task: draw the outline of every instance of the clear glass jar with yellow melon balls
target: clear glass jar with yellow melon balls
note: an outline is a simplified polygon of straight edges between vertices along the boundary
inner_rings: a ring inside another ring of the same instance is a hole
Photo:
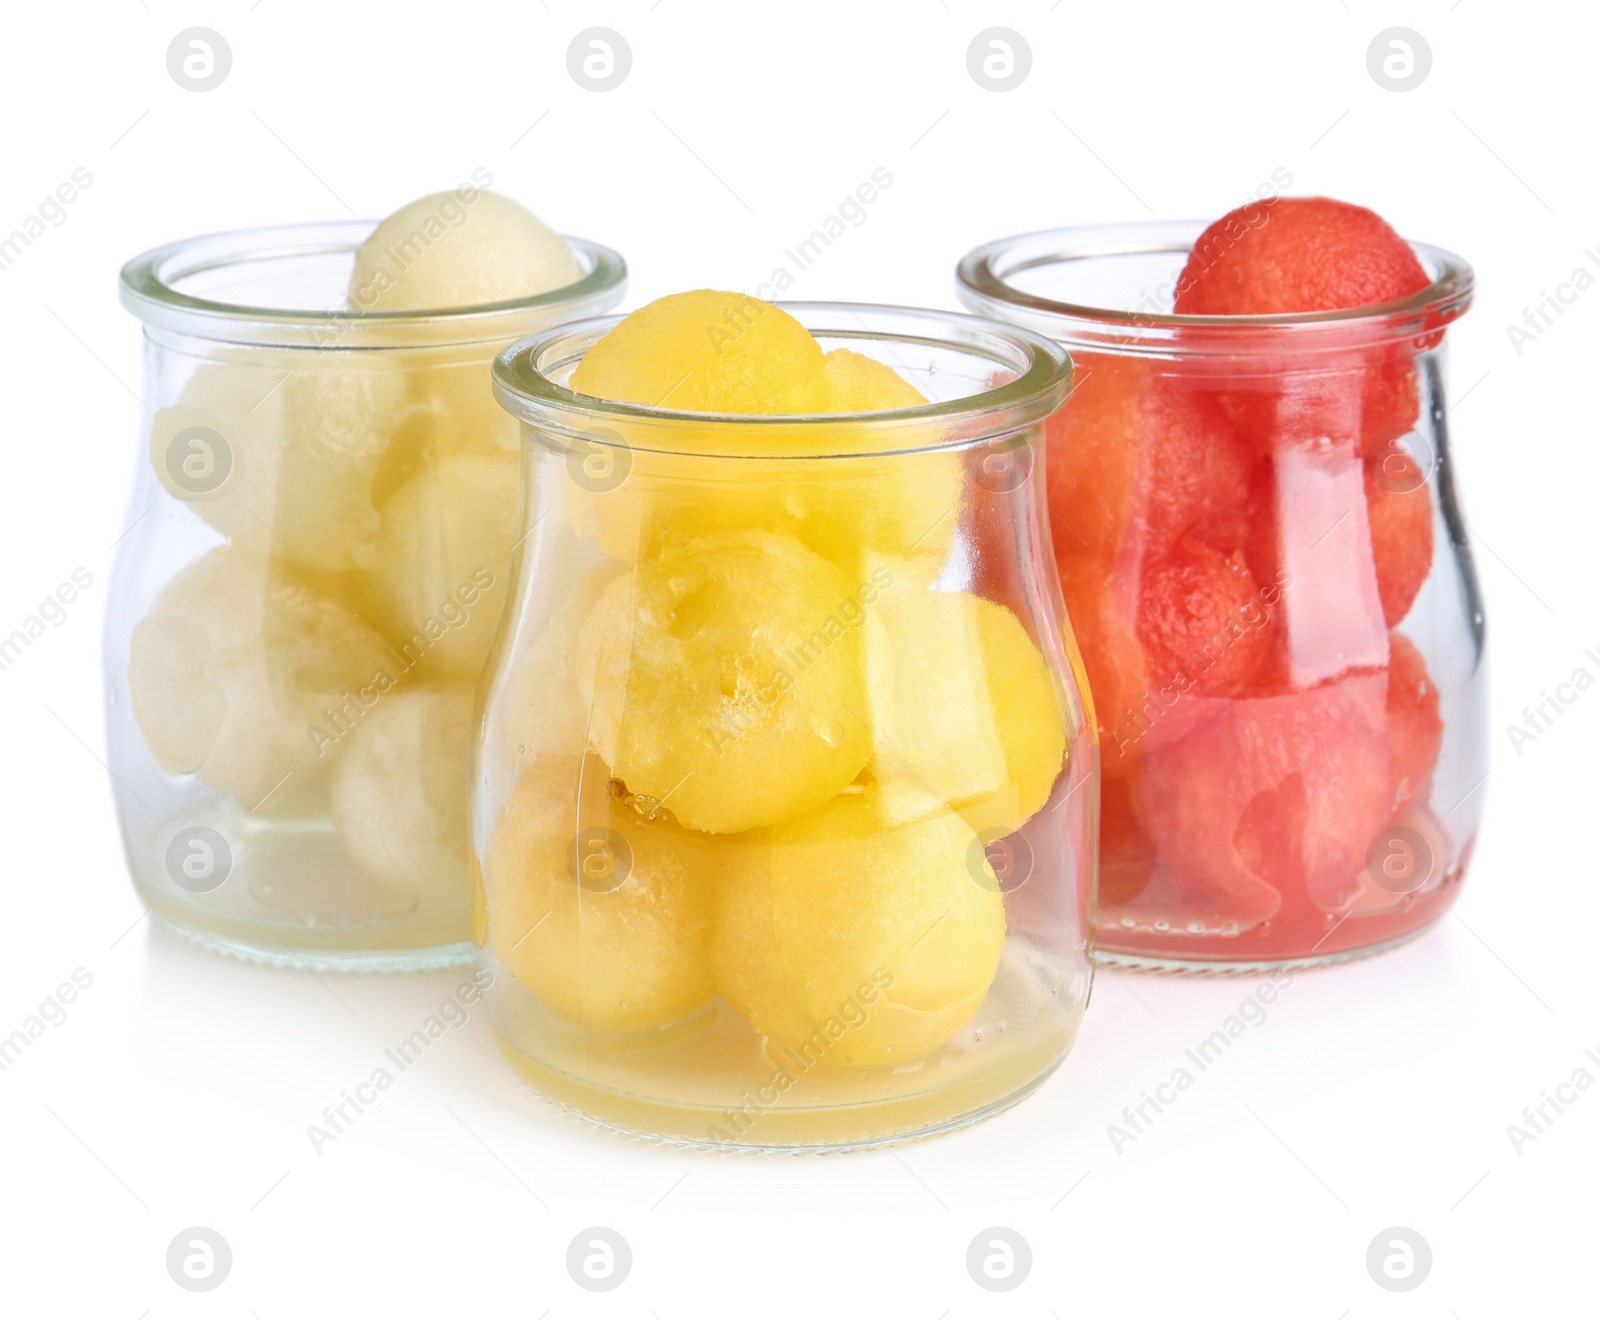
[[[122,271],[122,301],[145,325],[144,421],[131,503],[116,553],[106,640],[108,759],[128,862],[138,894],[159,917],[205,945],[260,960],[306,966],[390,969],[443,965],[471,958],[466,796],[476,685],[505,595],[518,513],[520,452],[516,425],[494,401],[488,367],[496,352],[528,332],[614,307],[625,291],[625,265],[610,249],[556,234],[523,207],[476,184],[417,200],[383,221],[318,224],[214,235],[173,244],[136,258]]]
[[[1087,907],[1094,874],[1099,769],[1049,547],[1039,463],[1043,421],[1063,399],[1070,369],[1063,351],[1039,336],[959,315],[862,305],[783,304],[706,290],[666,297],[630,315],[575,323],[511,348],[495,364],[498,397],[522,421],[525,493],[508,603],[481,690],[484,735],[473,773],[475,933],[492,976],[490,1019],[508,1059],[549,1098],[610,1127],[675,1143],[782,1150],[875,1146],[956,1128],[1007,1108],[1037,1087],[1067,1054],[1090,990]]]

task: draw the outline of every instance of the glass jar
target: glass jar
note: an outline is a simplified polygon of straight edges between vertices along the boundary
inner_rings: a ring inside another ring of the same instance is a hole
[[[677,412],[578,396],[565,382],[616,317],[577,324],[509,349],[494,366],[498,397],[523,423],[523,520],[509,603],[483,685],[484,741],[476,753],[472,812],[479,944],[492,975],[491,1021],[508,1058],[546,1096],[601,1123],[654,1138],[711,1147],[844,1148],[894,1142],[968,1124],[1018,1101],[1055,1068],[1071,1044],[1091,986],[1085,918],[1094,869],[1095,751],[1043,528],[1044,496],[1034,460],[1071,368],[1049,340],[965,316],[860,305],[785,304],[827,350],[844,346],[890,365],[931,401],[919,407],[832,416],[737,416]]]
[[[493,399],[489,362],[518,335],[615,306],[625,290],[626,267],[613,251],[570,239],[583,274],[575,284],[535,298],[466,309],[417,313],[344,311],[354,254],[373,224],[342,222],[213,235],[164,246],[131,261],[121,273],[122,301],[145,325],[145,419],[127,528],[117,548],[105,645],[109,768],[134,887],[158,916],[202,944],[262,961],[315,967],[393,969],[438,966],[471,958],[465,794],[475,685],[505,595],[519,488],[518,432]]]
[[[1073,395],[1049,425],[1050,534],[1097,714],[1104,777],[1097,948],[1110,962],[1175,970],[1245,970],[1310,965],[1372,953],[1413,937],[1444,913],[1459,890],[1479,823],[1487,768],[1483,607],[1456,497],[1446,429],[1445,328],[1470,305],[1473,274],[1456,256],[1418,244],[1415,250],[1433,282],[1413,297],[1351,311],[1266,317],[1173,316],[1173,290],[1202,224],[1145,223],[1036,233],[980,246],[958,264],[958,290],[967,306],[1047,334],[1070,349],[1076,370]]]

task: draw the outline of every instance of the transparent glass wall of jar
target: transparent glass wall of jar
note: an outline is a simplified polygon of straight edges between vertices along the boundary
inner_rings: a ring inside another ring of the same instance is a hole
[[[870,1146],[957,1127],[1015,1103],[1054,1069],[1072,1043],[1091,983],[1085,920],[1094,869],[1095,751],[1046,541],[1036,456],[1069,372],[1064,354],[1047,340],[969,317],[866,306],[789,304],[826,350],[845,346],[892,366],[931,402],[897,411],[818,417],[712,416],[614,404],[571,393],[564,383],[613,319],[577,325],[508,351],[495,365],[500,398],[524,422],[524,516],[509,605],[484,684],[484,743],[477,753],[472,824],[492,1024],[510,1061],[551,1099],[621,1130],[698,1145],[787,1149]]]
[[[1171,316],[1173,285],[1203,225],[1154,223],[1043,232],[995,242],[972,252],[958,266],[958,289],[967,306],[1052,336],[1071,352],[1076,389],[1050,424],[1051,535],[1072,625],[1083,651],[1099,726],[1104,780],[1098,950],[1112,961],[1174,969],[1243,969],[1338,960],[1385,948],[1413,936],[1444,914],[1458,892],[1478,829],[1487,771],[1483,608],[1456,493],[1447,429],[1445,330],[1470,305],[1472,271],[1448,252],[1415,246],[1433,284],[1409,299],[1353,311],[1264,318]]]
[[[137,258],[122,271],[122,301],[145,325],[144,414],[126,530],[117,546],[105,647],[109,764],[132,881],[159,917],[205,945],[272,963],[386,969],[439,965],[471,956],[465,800],[475,687],[506,590],[519,487],[518,431],[493,400],[488,364],[518,335],[616,305],[626,286],[622,258],[601,246],[570,239],[583,275],[572,286],[518,302],[424,313],[342,311],[355,251],[373,226],[349,222],[222,234],[177,243]]]

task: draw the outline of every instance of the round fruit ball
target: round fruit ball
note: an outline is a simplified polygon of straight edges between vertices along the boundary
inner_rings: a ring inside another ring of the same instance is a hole
[[[1366,472],[1367,516],[1371,534],[1373,560],[1385,621],[1391,628],[1405,618],[1430,571],[1433,557],[1433,511],[1430,489],[1414,459],[1405,453],[1390,451],[1369,457]]]
[[[380,525],[373,492],[392,447],[406,448],[426,422],[411,395],[405,374],[362,357],[301,351],[242,355],[238,361],[203,363],[183,388],[177,404],[157,412],[151,421],[150,450],[153,467],[165,488],[235,544],[295,561],[317,574],[349,571],[370,551]]]
[[[1201,695],[1226,696],[1255,688],[1276,652],[1274,617],[1240,551],[1224,555],[1192,537],[1186,537],[1142,565],[1138,605],[1138,632],[1148,654],[1152,680]]]
[[[833,564],[787,538],[752,531],[716,534],[673,547],[609,585],[578,634],[577,675],[584,702],[592,708],[590,743],[632,793],[663,803],[689,828],[731,834],[793,818],[821,806],[857,777],[872,752],[870,659],[884,655],[880,623],[870,605],[872,592],[849,581]]]
[[[598,492],[579,483],[568,492],[574,521],[597,537],[608,556],[638,563],[683,540],[729,530],[755,529],[793,537],[863,582],[886,571],[927,586],[942,567],[960,519],[963,474],[957,454],[901,452],[930,446],[942,438],[935,429],[908,433],[840,420],[780,432],[726,422],[673,436],[632,436],[627,422],[618,422],[608,443],[635,441],[626,481]],[[803,324],[776,306],[738,294],[702,290],[662,298],[624,319],[588,351],[573,376],[573,389],[595,396],[661,408],[748,416],[865,414],[925,404],[921,393],[887,364],[848,349],[826,353]],[[779,444],[801,453],[861,454],[820,464],[774,451]],[[661,453],[662,448],[742,457],[736,465],[695,452]]]
[[[821,347],[802,323],[772,304],[739,293],[699,290],[662,297],[627,316],[587,351],[571,378],[572,389],[597,398],[679,411],[744,414],[812,414],[827,411],[828,393]]]
[[[1441,750],[1443,732],[1439,693],[1432,681],[1423,654],[1410,639],[1397,632],[1391,634],[1387,705],[1388,727],[1394,787],[1393,803],[1396,811],[1424,793],[1429,784]]]
[[[423,196],[383,219],[357,251],[347,293],[352,308],[363,311],[430,310],[455,309],[533,297],[576,282],[582,273],[565,240],[519,203],[495,193],[469,187]]]
[[[596,758],[550,757],[529,766],[503,807],[482,860],[488,947],[520,984],[564,1018],[607,1033],[646,1031],[680,1021],[706,1005],[717,992],[703,955],[718,853],[710,842],[679,827],[666,814],[647,820],[613,794],[608,771]]]
[[[364,709],[380,699],[395,682],[385,643],[317,583],[297,569],[233,546],[215,547],[169,581],[131,635],[128,671],[129,694],[135,719],[157,763],[170,775],[192,774],[253,810],[309,779],[320,778]]]
[[[776,1061],[792,1067],[889,1067],[916,1062],[937,1050],[974,1016],[994,978],[1005,937],[1005,915],[998,884],[977,836],[956,812],[926,796],[919,812],[907,812],[903,801],[891,808],[874,786],[855,786],[808,816],[741,839],[725,873],[710,956],[720,990],[771,1041]]]
[[[1078,357],[1072,393],[1047,425],[1047,477],[1054,539],[1062,553],[1088,552],[1110,565],[1127,545],[1142,553],[1159,551],[1188,531],[1231,549],[1245,536],[1253,461],[1210,392],[1187,379],[1164,373],[1159,363],[1097,355]]]
[[[422,470],[394,491],[381,507],[381,525],[358,590],[364,614],[431,677],[477,678],[487,654],[503,603],[517,521],[520,463],[516,454],[456,454]]]
[[[364,873],[382,882],[411,887],[426,910],[467,908],[467,791],[474,691],[466,685],[412,687],[385,694],[351,731],[348,745],[333,770],[329,783],[332,821],[347,852]]]
[[[1198,237],[1177,282],[1174,310],[1184,316],[1278,315],[1359,308],[1405,297],[1426,288],[1431,280],[1410,245],[1382,218],[1367,208],[1325,197],[1277,197],[1261,203],[1252,202],[1221,217]]]
[[[1281,197],[1240,207],[1212,224],[1197,240],[1178,280],[1174,308],[1179,314],[1216,316],[1281,315],[1348,310],[1408,297],[1427,287],[1431,280],[1412,248],[1380,217],[1366,208],[1324,197]],[[1218,400],[1246,437],[1267,451],[1291,444],[1361,449],[1379,434],[1410,430],[1418,414],[1416,371],[1408,348],[1370,343],[1370,336],[1353,331],[1348,351],[1297,354],[1292,327],[1280,333],[1282,359],[1220,391]]]

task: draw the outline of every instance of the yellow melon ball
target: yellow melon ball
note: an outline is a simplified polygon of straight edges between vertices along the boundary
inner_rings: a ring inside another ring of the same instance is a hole
[[[467,796],[474,688],[463,685],[418,686],[386,692],[355,724],[330,776],[331,820],[349,856],[363,872],[381,882],[409,886],[417,895],[421,906],[433,910],[458,908],[464,917],[467,899]]]
[[[520,464],[514,454],[461,454],[440,460],[401,485],[382,505],[380,529],[357,589],[363,614],[411,658],[421,658],[423,676],[476,678],[481,670],[503,604],[517,522]]]
[[[739,293],[700,290],[663,297],[630,314],[585,353],[570,382],[575,391],[598,398],[682,411],[742,414],[804,414],[824,411],[827,401],[822,349],[802,323],[774,305]]]
[[[716,992],[703,955],[717,852],[712,843],[676,825],[665,813],[649,821],[614,795],[606,768],[595,758],[551,757],[530,765],[503,807],[485,851],[482,867],[490,950],[522,985],[566,1018],[601,1031],[642,1031],[679,1021],[707,1004]]]
[[[823,366],[828,396],[826,412],[847,413],[913,407],[927,403],[926,398],[891,366],[853,350],[838,348],[826,353]]]
[[[581,628],[604,590],[622,571],[614,565],[604,565],[583,575],[560,601],[533,635],[506,655],[487,705],[495,717],[487,738],[499,761],[514,769],[553,753],[580,755],[586,749],[590,715],[577,675],[577,640]]]
[[[425,425],[403,373],[364,355],[266,352],[232,361],[203,363],[181,391],[178,404],[158,411],[152,421],[149,456],[164,487],[236,544],[296,561],[315,573],[338,573],[354,568],[378,532],[374,485],[390,447]]]
[[[1044,805],[1060,771],[1066,750],[1066,721],[1049,667],[1017,618],[1003,606],[963,592],[922,592],[899,598],[880,610],[894,658],[893,698],[880,728],[872,774],[883,784],[913,784],[958,809],[975,831],[1014,830]]]
[[[592,708],[590,742],[632,792],[663,802],[689,828],[729,834],[780,821],[821,806],[863,769],[872,748],[869,660],[875,620],[865,591],[828,562],[792,540],[756,531],[703,537],[666,551],[608,586],[579,634],[577,672],[585,703]]]
[[[633,453],[629,478],[615,489],[599,493],[582,490],[569,479],[568,507],[578,526],[594,531],[605,554],[632,563],[696,537],[741,529],[763,530],[791,537],[864,582],[878,566],[887,565],[897,581],[909,576],[922,586],[931,583],[947,559],[961,517],[962,475],[959,457],[947,451],[844,458],[711,459]]]
[[[455,309],[527,298],[573,284],[582,273],[566,241],[518,202],[481,189],[465,188],[423,196],[384,218],[357,251],[349,285],[349,306],[363,311]]]
[[[999,888],[974,832],[957,813],[928,798],[918,812],[889,811],[875,786],[854,786],[813,813],[742,839],[723,875],[710,960],[720,988],[794,1067],[904,1065],[933,1053],[973,1017],[994,979],[1005,936],[1005,915]]]
[[[254,810],[324,772],[361,713],[394,683],[394,664],[383,640],[313,579],[292,566],[228,545],[212,550],[170,580],[132,633],[127,681],[134,717],[158,765],[171,775],[191,774]]]

